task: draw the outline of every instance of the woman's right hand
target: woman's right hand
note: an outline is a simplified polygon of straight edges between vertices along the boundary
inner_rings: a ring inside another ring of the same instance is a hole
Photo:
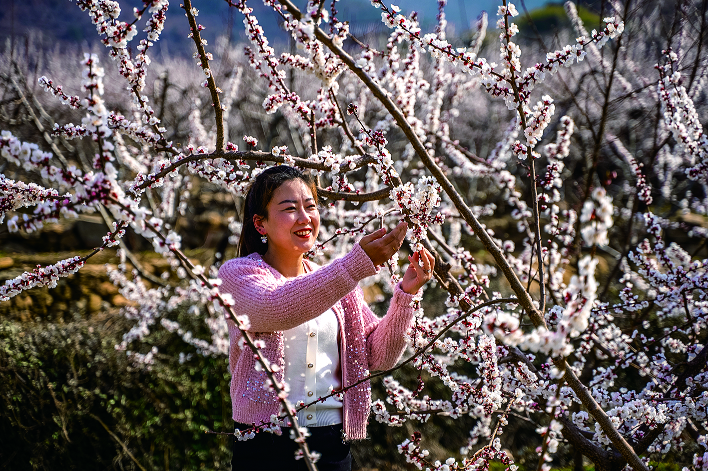
[[[381,265],[390,259],[400,248],[404,239],[408,227],[406,222],[400,222],[391,232],[387,233],[386,228],[380,229],[362,238],[358,243],[369,257],[375,266]]]

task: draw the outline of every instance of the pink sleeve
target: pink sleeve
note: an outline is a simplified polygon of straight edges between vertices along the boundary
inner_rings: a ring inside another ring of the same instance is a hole
[[[250,322],[249,332],[269,332],[286,330],[297,326],[320,315],[355,288],[359,280],[375,274],[376,270],[370,258],[357,243],[351,252],[345,256],[309,274],[290,279],[276,279],[269,266],[261,260],[250,258],[242,258],[230,260],[219,269],[219,277],[222,281],[220,292],[231,294],[235,302],[234,310],[237,315],[247,315]]]
[[[386,315],[380,319],[375,316],[363,299],[363,294],[361,299],[364,318],[365,329],[367,337],[367,347],[370,370],[386,370],[394,367],[401,357],[405,348],[405,339],[404,335],[410,326],[413,316],[413,309],[410,305],[414,296],[402,291],[399,282],[396,286]]]

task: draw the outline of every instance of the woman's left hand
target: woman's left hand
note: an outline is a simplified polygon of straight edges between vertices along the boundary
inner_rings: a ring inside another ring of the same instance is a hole
[[[423,248],[422,252],[417,252],[408,257],[410,263],[401,283],[401,289],[408,294],[414,294],[427,282],[432,278],[435,264],[435,260],[433,256],[427,249]]]

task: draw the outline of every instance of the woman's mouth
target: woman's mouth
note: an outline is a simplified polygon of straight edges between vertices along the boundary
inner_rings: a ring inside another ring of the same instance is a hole
[[[303,238],[309,238],[312,232],[312,229],[305,229],[297,231],[294,232],[296,236]]]

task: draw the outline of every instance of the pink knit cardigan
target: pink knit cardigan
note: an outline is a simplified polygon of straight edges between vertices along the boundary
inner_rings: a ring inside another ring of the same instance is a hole
[[[343,386],[348,386],[366,377],[370,370],[382,370],[392,368],[401,356],[405,347],[404,334],[410,325],[413,314],[412,297],[396,286],[387,314],[382,320],[375,316],[365,302],[357,281],[376,273],[375,266],[357,243],[349,254],[320,269],[307,261],[307,268],[313,272],[293,278],[286,278],[268,264],[257,254],[227,261],[219,270],[219,278],[223,281],[219,291],[233,295],[237,315],[247,314],[254,340],[261,340],[265,346],[260,350],[270,362],[279,366],[276,377],[281,382],[284,365],[284,347],[283,332],[318,316],[331,307],[337,316],[340,332],[340,358]],[[266,386],[266,374],[255,369],[255,360],[249,349],[239,347],[240,331],[229,321],[230,346],[229,364],[232,377],[230,389],[233,408],[233,419],[237,422],[249,424],[270,420],[271,415],[279,413],[279,406],[274,392]],[[366,427],[371,401],[371,384],[367,381],[347,391],[344,396],[343,419],[344,430],[350,440],[366,438]]]

